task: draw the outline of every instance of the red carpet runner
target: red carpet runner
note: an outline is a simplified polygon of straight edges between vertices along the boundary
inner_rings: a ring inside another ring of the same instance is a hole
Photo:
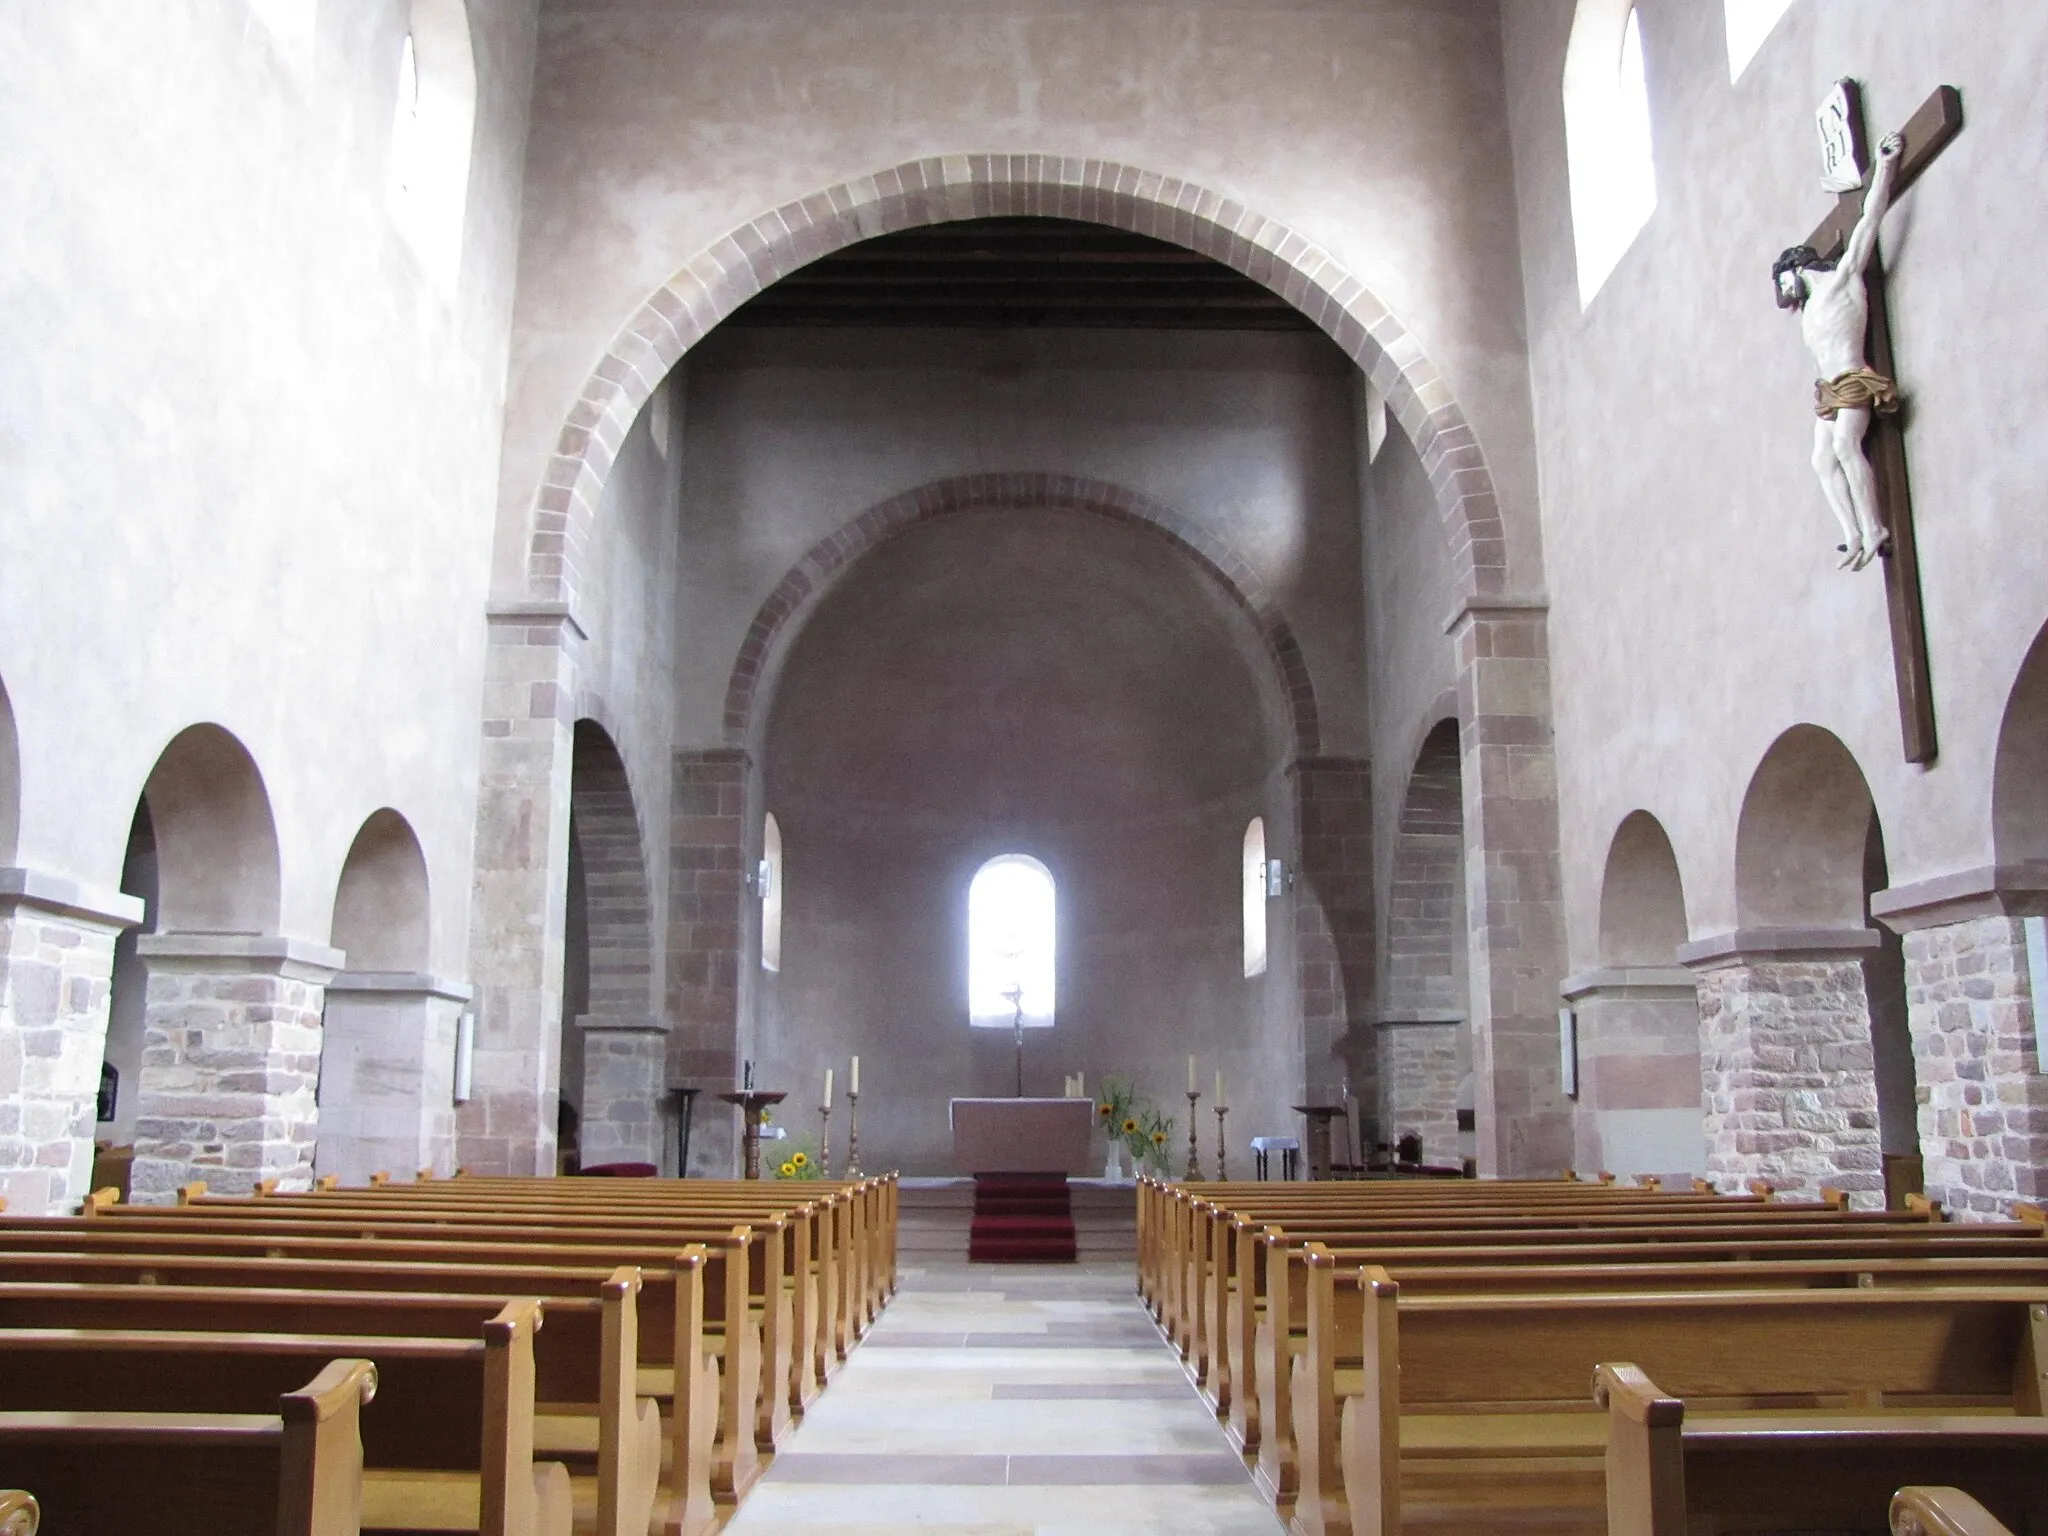
[[[1076,1234],[1066,1176],[1058,1174],[976,1174],[975,1179],[975,1207],[970,1233],[970,1262],[1073,1262],[1076,1258]]]

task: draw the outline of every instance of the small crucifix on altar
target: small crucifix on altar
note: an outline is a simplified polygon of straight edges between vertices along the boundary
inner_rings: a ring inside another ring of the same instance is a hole
[[[1886,210],[1961,130],[1961,95],[1952,87],[1940,86],[1899,131],[1882,140],[1876,167],[1867,174],[1861,94],[1854,80],[1839,81],[1816,115],[1823,151],[1823,187],[1838,194],[1835,208],[1803,243],[1784,250],[1771,271],[1778,304],[1801,314],[1802,334],[1816,361],[1814,466],[1844,538],[1841,566],[1859,570],[1877,561],[1884,571],[1905,760],[1931,763],[1937,747],[1910,496],[1878,230]]]

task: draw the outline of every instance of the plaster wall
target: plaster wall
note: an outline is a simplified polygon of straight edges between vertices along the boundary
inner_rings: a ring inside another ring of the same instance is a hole
[[[209,719],[232,730],[260,764],[282,848],[282,931],[324,943],[340,871],[356,831],[378,806],[396,807],[419,833],[432,883],[434,971],[464,973],[485,597],[536,6],[507,0],[472,7],[477,106],[460,265],[451,290],[424,270],[386,213],[387,157],[406,7],[394,0],[305,7],[312,29],[283,35],[238,0],[141,6],[83,1],[8,8],[0,26],[0,201],[21,212],[0,231],[0,462],[9,483],[8,557],[0,563],[0,658],[22,746],[19,862],[108,891],[119,883],[128,828],[152,761],[182,726]]]
[[[1213,1155],[1212,1071],[1229,1075],[1232,1141],[1285,1126],[1301,1069],[1299,1018],[1276,1018],[1270,993],[1294,973],[1290,948],[1275,947],[1263,980],[1242,977],[1240,858],[1245,822],[1271,804],[1288,738],[1253,630],[1184,556],[1133,530],[1076,511],[1041,509],[965,513],[909,531],[864,558],[823,601],[791,651],[766,741],[765,792],[784,834],[783,969],[757,977],[756,1081],[792,1091],[783,1119],[796,1134],[815,1134],[814,1106],[824,1067],[863,1055],[862,1165],[923,1173],[950,1172],[949,1097],[1011,1093],[1015,1060],[1010,1032],[966,1024],[966,890],[977,868],[1000,852],[1029,852],[1054,872],[1059,902],[1057,1024],[1026,1039],[1026,1092],[1056,1095],[1067,1072],[1122,1072],[1178,1122],[1174,1168],[1185,1154],[1185,1056],[1201,1059],[1203,1161]]]
[[[874,504],[932,481],[963,474],[1024,469],[1083,476],[1142,491],[1210,529],[1258,574],[1294,627],[1317,689],[1325,751],[1360,750],[1364,735],[1357,495],[1348,413],[1351,363],[1316,335],[1129,331],[732,331],[717,333],[689,357],[685,443],[679,745],[708,747],[722,740],[726,682],[760,604],[808,548]]]
[[[639,0],[557,0],[543,16],[496,571],[500,590],[518,590],[535,487],[579,386],[634,308],[698,253],[765,210],[917,156],[1006,151],[1094,155],[1198,182],[1314,239],[1378,295],[1439,363],[1472,420],[1502,496],[1514,568],[1534,572],[1533,475],[1495,5],[1486,0],[1252,0],[1199,7],[1148,0],[897,0],[851,7],[822,0],[709,0],[685,8]],[[1139,482],[1132,488],[1171,501],[1170,486]]]
[[[1735,928],[1734,841],[1745,785],[1770,742],[1797,721],[1823,725],[1849,745],[1882,817],[1894,886],[1990,863],[1990,776],[1997,722],[2021,659],[2048,614],[2048,541],[2015,533],[2039,513],[2048,445],[2028,424],[2048,379],[2048,320],[2032,251],[2047,147],[2038,131],[2048,100],[2038,61],[2048,43],[2048,12],[2020,0],[1953,7],[1884,0],[1799,0],[1735,84],[1729,83],[1719,5],[1641,0],[1658,178],[1657,213],[1583,313],[1573,267],[1559,85],[1572,8],[1568,0],[1520,0],[1501,13],[1527,301],[1548,578],[1568,924],[1575,967],[1593,959],[1602,849],[1630,809],[1650,808],[1672,835],[1695,938]],[[1901,124],[1938,83],[1961,89],[1967,127],[1888,217],[1884,234],[1914,498],[1941,752],[1931,769],[1903,763],[1881,576],[1835,571],[1835,530],[1809,467],[1811,367],[1794,319],[1773,307],[1768,264],[1824,214],[1811,113],[1834,79],[1861,79],[1873,133]]]

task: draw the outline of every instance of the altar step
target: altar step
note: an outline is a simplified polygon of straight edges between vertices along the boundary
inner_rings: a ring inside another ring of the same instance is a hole
[[[978,1174],[975,1178],[975,1194],[968,1255],[970,1262],[1074,1262],[1077,1256],[1075,1228],[1066,1177],[1058,1174]]]
[[[968,1252],[974,1202],[973,1179],[906,1176],[899,1183],[898,1253],[905,1263],[960,1262]],[[1092,1179],[1072,1179],[1068,1188],[1079,1261],[1135,1262],[1135,1186]]]

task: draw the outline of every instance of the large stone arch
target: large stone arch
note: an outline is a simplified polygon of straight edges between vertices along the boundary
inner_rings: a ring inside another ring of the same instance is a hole
[[[1257,573],[1209,529],[1174,509],[1121,486],[1078,477],[1035,472],[974,474],[934,481],[876,504],[818,541],[795,563],[759,607],[735,660],[724,702],[724,734],[728,748],[754,746],[777,666],[801,620],[832,582],[867,554],[903,532],[934,519],[982,509],[1062,508],[1094,514],[1159,537],[1191,560],[1204,575],[1220,587],[1259,632],[1286,710],[1295,755],[1313,758],[1320,750],[1321,733],[1313,683],[1300,645],[1284,613]]]
[[[1364,284],[1308,238],[1194,183],[1109,161],[1058,156],[974,154],[924,158],[832,187],[762,215],[711,245],[652,294],[615,337],[584,383],[558,437],[537,494],[527,544],[525,600],[576,607],[606,480],[629,427],[658,385],[685,353],[746,299],[793,270],[844,246],[895,231],[976,217],[1038,215],[1090,221],[1159,238],[1211,257],[1271,288],[1323,329],[1366,372],[1413,443],[1431,480],[1450,544],[1458,590],[1470,599],[1511,591],[1506,541],[1493,483],[1475,434],[1442,374],[1416,339]]]

